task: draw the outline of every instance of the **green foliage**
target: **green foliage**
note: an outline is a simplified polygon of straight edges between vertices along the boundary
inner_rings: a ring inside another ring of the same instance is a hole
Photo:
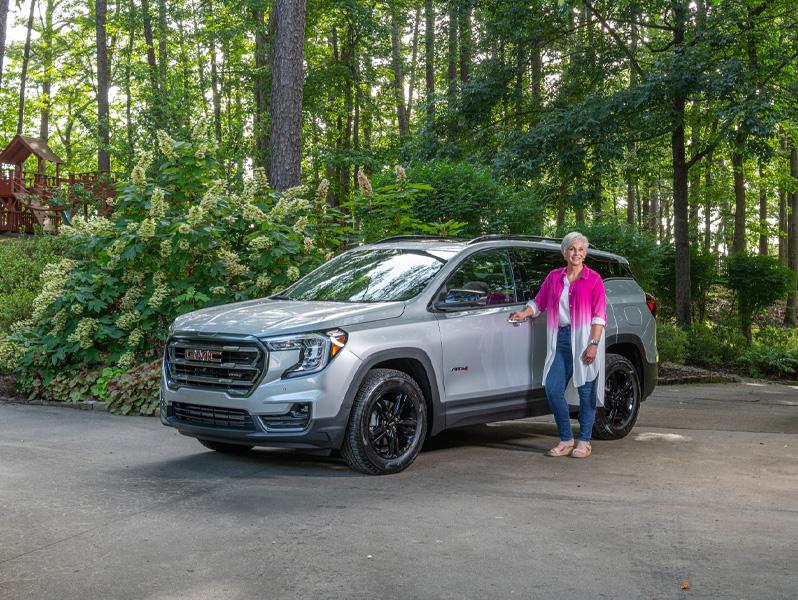
[[[727,324],[711,324],[697,323],[690,329],[686,352],[686,363],[702,366],[727,366],[735,363],[737,358],[747,345],[746,340],[737,327]]]
[[[663,259],[663,250],[658,246],[654,237],[646,233],[638,231],[635,227],[623,223],[603,221],[591,224],[585,223],[577,225],[571,224],[556,232],[557,237],[561,237],[573,230],[578,230],[588,238],[590,245],[600,249],[618,254],[628,259],[630,267],[636,279],[644,290],[649,291],[654,289],[660,270],[660,265]]]
[[[421,222],[434,223],[452,221],[465,223],[460,233],[466,238],[491,233],[538,234],[542,231],[544,203],[538,195],[535,187],[518,186],[497,178],[488,167],[475,164],[437,159],[413,164],[407,171],[412,180],[427,184],[425,192],[414,197],[413,212]]]
[[[112,380],[108,386],[108,410],[122,415],[155,415],[158,410],[158,391],[161,378],[161,360],[156,360],[149,363],[139,365]]]
[[[691,286],[691,306],[694,321],[703,322],[707,306],[707,301],[710,296],[710,288],[720,281],[718,266],[719,257],[714,254],[701,254],[691,248],[690,270]],[[667,314],[672,314],[675,306],[675,250],[671,245],[663,248],[661,264],[654,286],[654,293],[657,298],[660,309]]]
[[[739,364],[747,368],[749,373],[753,377],[762,378],[768,376],[772,376],[795,379],[798,372],[798,349],[787,347],[783,345],[774,345],[754,343],[751,347],[744,351],[739,358]]]
[[[100,377],[99,370],[86,367],[80,368],[70,367],[56,373],[34,370],[24,373],[19,381],[18,387],[28,392],[28,401],[37,400],[74,403],[93,399],[92,388]]]
[[[752,320],[754,315],[774,302],[786,297],[790,290],[795,290],[795,276],[792,271],[779,265],[777,257],[755,256],[740,254],[729,258],[727,265],[727,279],[729,287],[734,291],[737,301],[742,331],[748,340],[752,339],[751,330]]]
[[[2,344],[3,356],[15,363],[22,388],[51,384],[60,374],[80,369],[96,370],[114,365],[124,370],[159,357],[169,323],[179,314],[211,304],[264,296],[279,290],[322,261],[325,249],[317,246],[313,231],[327,222],[325,211],[302,198],[302,188],[280,193],[270,190],[260,172],[236,195],[216,178],[220,173],[199,130],[193,142],[175,142],[163,134],[159,136],[162,159],[150,179],[145,178],[152,156],[144,155],[131,176],[131,182],[118,185],[113,220],[95,216],[86,221],[76,217],[72,227],[63,227],[59,238],[71,248],[73,258],[48,266],[42,274],[43,288],[33,304],[31,318]],[[115,373],[106,371],[97,389],[100,394]],[[99,374],[87,386],[95,384]]]
[[[123,369],[116,367],[107,367],[103,368],[94,384],[91,386],[90,390],[94,398],[104,401],[108,399],[109,391],[109,384],[125,372]]]
[[[663,321],[657,324],[657,346],[659,362],[667,362],[684,363],[687,355],[688,335],[683,329],[672,323]]]
[[[464,223],[452,220],[429,223],[419,218],[415,209],[421,196],[432,191],[430,185],[408,182],[406,173],[402,167],[395,167],[396,182],[374,187],[362,171],[358,173],[359,189],[350,200],[341,205],[349,211],[348,219],[352,227],[347,233],[351,244],[363,242],[369,243],[393,235],[427,234],[432,235],[454,236],[464,227]]]
[[[32,311],[34,300],[41,290],[42,284],[40,276],[46,264],[59,260],[67,254],[68,244],[62,239],[48,235],[36,235],[36,236],[0,239],[0,313],[0,336],[9,332],[12,325],[29,317]]]

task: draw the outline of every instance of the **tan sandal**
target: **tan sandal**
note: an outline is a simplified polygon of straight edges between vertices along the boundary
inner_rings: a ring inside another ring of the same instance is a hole
[[[546,452],[546,456],[557,457],[570,456],[574,448],[574,444],[568,445],[570,446],[560,447],[559,445],[552,448]]]
[[[586,458],[590,456],[592,452],[592,448],[590,442],[576,447],[572,450],[571,455],[572,458]]]

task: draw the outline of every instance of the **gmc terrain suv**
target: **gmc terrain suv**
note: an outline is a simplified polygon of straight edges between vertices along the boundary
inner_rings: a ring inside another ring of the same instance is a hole
[[[558,240],[548,238],[489,236],[468,240],[402,235],[350,250],[329,261],[276,296],[208,308],[180,316],[171,327],[165,350],[160,410],[161,422],[219,452],[240,452],[259,446],[339,451],[354,470],[370,474],[396,473],[411,465],[426,438],[452,427],[542,415],[549,412],[542,381],[546,336],[546,318],[510,324],[507,317],[534,296],[550,269],[564,265]],[[600,439],[618,439],[628,434],[636,421],[641,401],[652,393],[657,377],[655,306],[633,278],[625,258],[591,248],[585,263],[604,277],[607,299],[605,408],[598,410],[593,436]]]

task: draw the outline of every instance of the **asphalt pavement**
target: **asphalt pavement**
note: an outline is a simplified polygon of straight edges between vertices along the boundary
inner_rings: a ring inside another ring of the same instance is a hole
[[[369,477],[351,472],[340,459],[258,449],[238,458],[216,454],[150,418],[120,417],[94,411],[0,403],[0,600],[357,599],[613,598],[796,599],[798,583],[798,386],[751,383],[660,387],[643,405],[636,429],[622,441],[596,442],[590,459],[547,458],[542,453],[557,441],[551,417],[466,428],[445,433],[432,441],[408,471],[393,476]]]

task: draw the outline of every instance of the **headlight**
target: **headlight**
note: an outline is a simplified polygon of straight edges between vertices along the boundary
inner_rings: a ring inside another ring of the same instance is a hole
[[[347,332],[337,329],[321,333],[300,334],[276,338],[268,338],[262,340],[270,352],[293,351],[299,351],[299,361],[284,372],[282,377],[293,377],[315,373],[322,370],[338,353],[345,346],[347,339]]]

